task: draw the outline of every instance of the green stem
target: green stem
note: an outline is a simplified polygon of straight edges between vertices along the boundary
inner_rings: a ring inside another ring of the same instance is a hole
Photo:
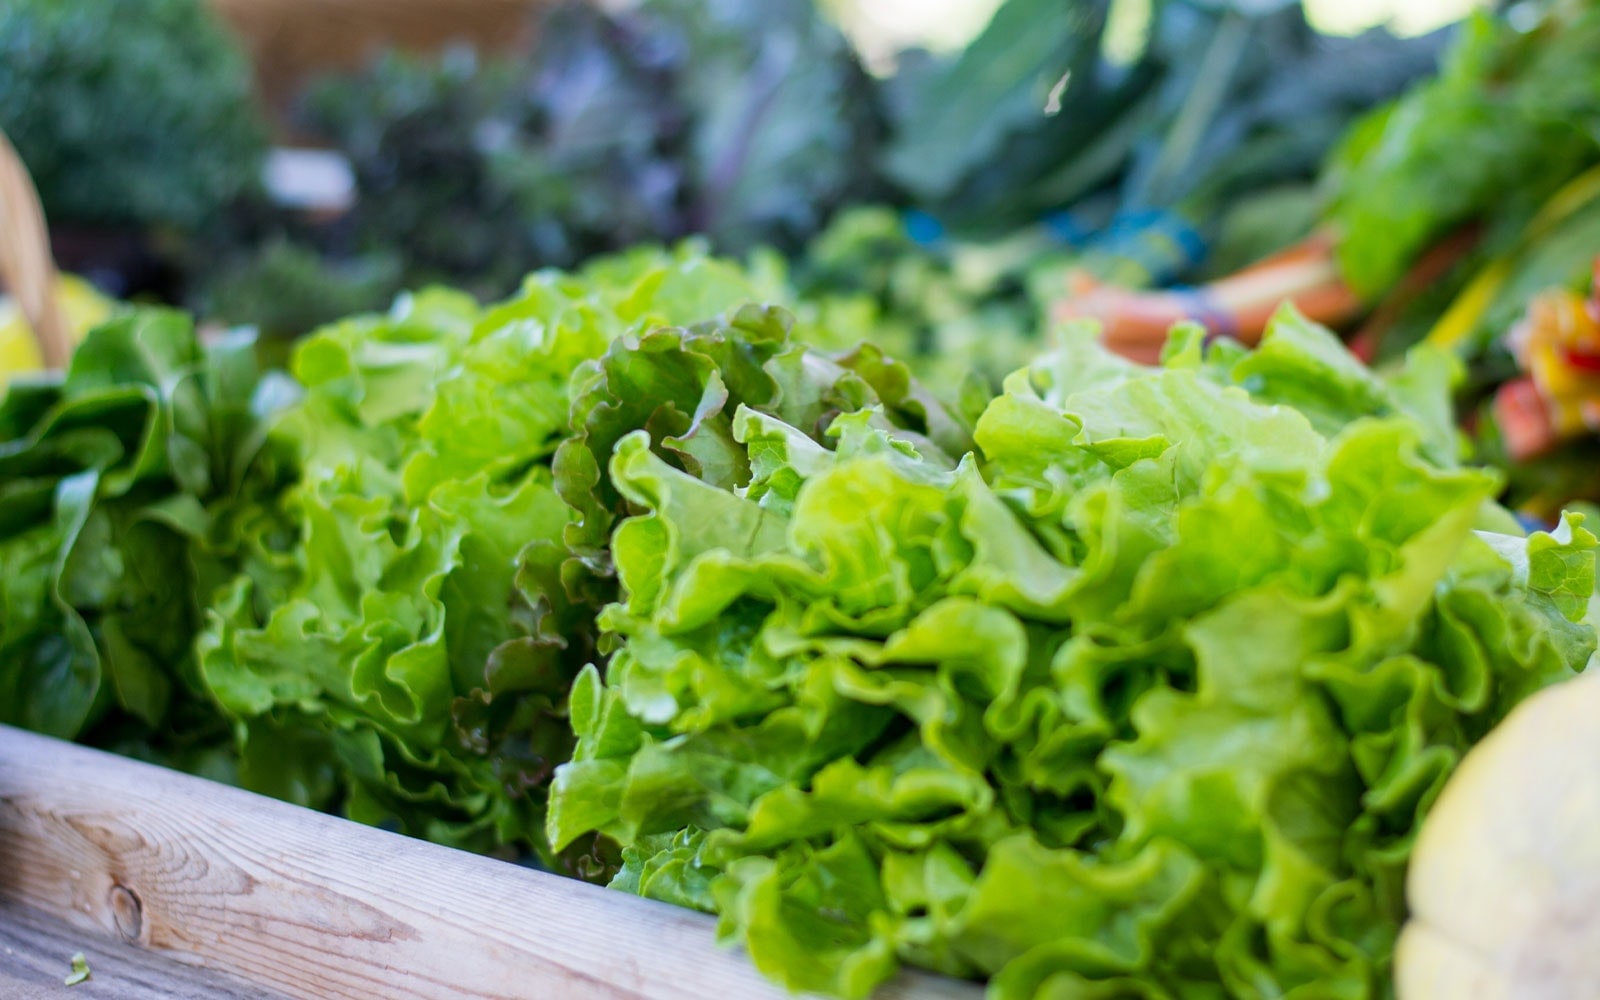
[[[1224,14],[1196,73],[1193,85],[1177,116],[1145,185],[1143,201],[1159,205],[1170,199],[1168,192],[1176,183],[1177,175],[1188,166],[1194,149],[1215,117],[1232,84],[1235,71],[1249,40],[1251,24],[1248,18],[1229,9]]]

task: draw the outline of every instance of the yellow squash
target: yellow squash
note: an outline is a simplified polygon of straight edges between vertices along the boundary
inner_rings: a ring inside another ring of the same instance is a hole
[[[15,300],[0,295],[0,388],[20,374],[39,371],[43,366],[37,343],[29,326]],[[74,345],[80,342],[87,331],[107,319],[115,307],[113,301],[103,296],[88,282],[76,276],[63,274],[58,278],[57,295],[69,335]]]
[[[1422,827],[1409,872],[1407,890],[1412,916],[1401,935],[1396,958],[1398,1000],[1589,1000],[1600,997],[1600,670],[1541,692],[1520,706],[1465,758]]]

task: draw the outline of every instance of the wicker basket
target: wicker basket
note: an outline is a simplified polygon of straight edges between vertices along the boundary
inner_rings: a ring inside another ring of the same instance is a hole
[[[436,51],[454,42],[468,42],[485,51],[503,51],[527,42],[533,21],[530,12],[548,4],[549,0],[208,0],[211,6],[242,40],[255,69],[258,89],[270,111],[281,117],[307,77],[320,72],[355,69],[385,47],[420,52]]]
[[[0,131],[0,283],[16,300],[38,344],[45,367],[54,370],[64,368],[72,353],[65,320],[56,295],[57,275],[40,200],[26,168],[8,138]]]

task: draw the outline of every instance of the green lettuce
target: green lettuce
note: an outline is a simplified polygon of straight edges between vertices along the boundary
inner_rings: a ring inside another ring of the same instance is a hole
[[[1087,334],[1066,332],[1061,350],[1013,376],[976,425],[976,449],[963,454],[907,433],[876,403],[816,426],[779,406],[718,408],[714,427],[680,405],[668,435],[636,419],[587,478],[609,477],[611,551],[620,596],[598,616],[607,668],[584,667],[568,701],[576,747],[551,784],[546,830],[555,848],[598,834],[622,849],[614,887],[718,914],[720,933],[787,988],[863,998],[904,963],[988,982],[991,997],[1388,997],[1393,940],[1404,913],[1403,871],[1419,823],[1463,752],[1527,693],[1579,671],[1597,646],[1584,614],[1594,589],[1594,537],[1574,515],[1553,533],[1505,533],[1494,474],[1459,466],[1440,398],[1454,370],[1423,353],[1398,377],[1381,380],[1343,358],[1332,336],[1285,311],[1254,354],[1180,330],[1161,369],[1135,367],[1103,352]]]
[[[610,257],[577,274],[537,273],[500,305],[434,289],[323,329],[296,348],[292,383],[259,374],[247,339],[201,344],[177,313],[131,311],[91,334],[63,380],[13,386],[0,412],[0,709],[3,720],[134,752],[449,845],[500,852],[717,915],[719,934],[788,988],[863,998],[904,964],[988,982],[992,997],[1387,997],[1408,855],[1420,823],[1464,752],[1530,692],[1576,673],[1594,656],[1595,536],[1572,514],[1556,530],[1525,535],[1496,503],[1497,475],[1463,466],[1447,399],[1460,365],[1425,349],[1385,376],[1353,363],[1331,335],[1286,308],[1254,351],[1180,327],[1156,369],[1123,362],[1076,328],[984,405],[949,406],[875,346],[825,353],[831,330],[767,305],[772,280],[686,248]]]
[[[258,373],[251,339],[232,335],[202,346],[189,319],[176,311],[126,310],[89,334],[62,377],[12,384],[0,410],[0,721],[228,776],[227,732],[197,676],[191,646],[212,588],[227,576],[237,556],[227,527],[256,486],[264,417],[294,397],[287,381]]]
[[[298,347],[292,365],[305,397],[275,422],[267,459],[280,471],[281,492],[237,524],[248,557],[212,607],[198,647],[203,681],[236,726],[246,786],[456,847],[533,852],[545,862],[581,871],[609,863],[582,844],[559,860],[544,845],[544,791],[554,767],[571,756],[567,693],[581,667],[604,656],[594,624],[599,609],[616,595],[610,531],[630,508],[604,470],[614,442],[641,429],[664,457],[712,489],[742,485],[751,471],[731,428],[735,411],[764,414],[821,432],[838,414],[879,407],[879,421],[906,441],[959,451],[971,446],[968,428],[912,382],[904,369],[868,347],[834,359],[808,353],[792,340],[788,315],[758,305],[762,279],[687,247],[604,259],[580,274],[538,273],[509,301],[484,310],[465,296],[437,290],[402,299],[388,315],[355,318],[321,330]]]

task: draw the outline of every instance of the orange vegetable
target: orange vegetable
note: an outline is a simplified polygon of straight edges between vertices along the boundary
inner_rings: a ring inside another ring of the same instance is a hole
[[[1195,289],[1137,292],[1100,284],[1081,274],[1072,279],[1068,296],[1056,307],[1055,317],[1062,320],[1091,319],[1100,322],[1107,347],[1133,360],[1150,363],[1158,359],[1170,328],[1179,321],[1198,321],[1215,336],[1229,336],[1249,345],[1258,342],[1273,312],[1285,301],[1293,302],[1308,318],[1329,325],[1343,324],[1362,312],[1362,303],[1339,277],[1330,234],[1321,233],[1228,277]]]

